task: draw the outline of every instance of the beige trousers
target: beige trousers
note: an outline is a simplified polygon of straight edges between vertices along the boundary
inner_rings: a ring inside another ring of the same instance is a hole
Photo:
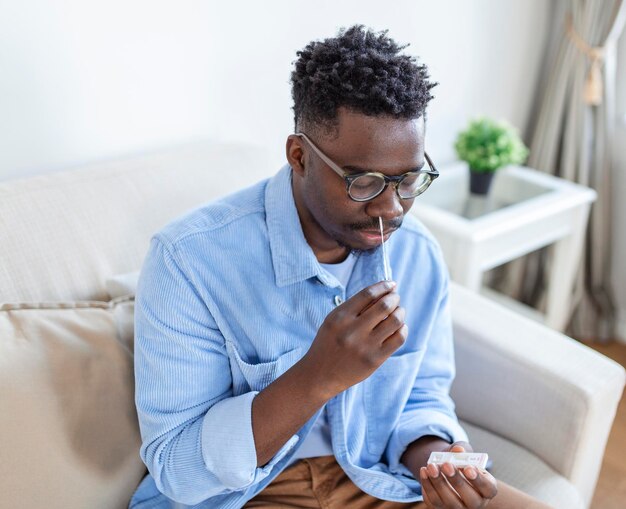
[[[259,494],[245,505],[243,509],[275,509],[279,508],[326,509],[426,509],[424,502],[403,503],[386,501],[375,498],[361,491],[347,476],[338,464],[333,455],[302,459],[285,470]],[[488,505],[489,509],[544,509],[549,507],[508,485],[498,482],[498,494]]]
[[[409,504],[379,500],[363,492],[351,481],[338,464],[333,456],[323,456],[319,457],[302,459],[284,471],[259,494],[245,505],[244,509],[252,508],[259,509],[292,508],[338,509],[426,509],[425,504],[418,502]]]

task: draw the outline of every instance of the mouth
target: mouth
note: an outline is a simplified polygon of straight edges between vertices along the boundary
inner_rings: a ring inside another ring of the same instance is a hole
[[[375,247],[381,244],[381,235],[379,230],[359,230],[357,233],[362,240],[364,240],[367,245],[371,247]],[[383,231],[383,239],[385,243],[396,229],[392,228]]]

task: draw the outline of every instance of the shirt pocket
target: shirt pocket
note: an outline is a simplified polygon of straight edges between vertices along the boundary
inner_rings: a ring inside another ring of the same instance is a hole
[[[301,359],[304,353],[304,349],[300,347],[291,350],[280,355],[275,359],[268,362],[250,363],[243,359],[235,347],[231,349],[233,358],[241,376],[233,375],[233,388],[235,395],[237,395],[251,391],[261,391],[279,377],[292,367],[295,363]]]
[[[367,417],[366,430],[366,441],[368,452],[378,460],[382,455],[389,439],[399,420],[411,394],[423,352],[420,350],[391,356],[365,381],[364,387],[365,412]]]

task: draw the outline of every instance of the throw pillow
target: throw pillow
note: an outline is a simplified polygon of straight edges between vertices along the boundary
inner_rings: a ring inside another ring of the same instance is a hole
[[[0,489],[5,507],[84,509],[100,509],[125,508],[134,490],[146,471],[139,457],[140,439],[135,408],[132,351],[132,299],[127,297],[107,302],[5,304],[0,307]]]

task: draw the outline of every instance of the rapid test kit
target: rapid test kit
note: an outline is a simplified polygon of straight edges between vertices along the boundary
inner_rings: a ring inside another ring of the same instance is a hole
[[[462,468],[472,466],[484,470],[488,461],[488,454],[484,453],[464,452],[432,452],[428,460],[428,464],[432,463],[436,465],[441,465],[445,463],[449,463],[458,468]]]

